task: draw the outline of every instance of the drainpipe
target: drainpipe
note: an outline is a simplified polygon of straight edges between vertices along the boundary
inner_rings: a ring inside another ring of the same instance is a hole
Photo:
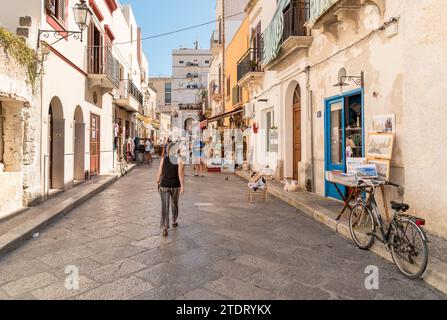
[[[306,85],[308,101],[308,118],[310,122],[310,128],[311,156],[311,166],[312,176],[311,185],[311,189],[315,194],[315,178],[314,157],[314,148],[313,127],[313,114],[312,95],[313,93],[310,87],[310,75],[311,67],[307,65],[306,70]]]

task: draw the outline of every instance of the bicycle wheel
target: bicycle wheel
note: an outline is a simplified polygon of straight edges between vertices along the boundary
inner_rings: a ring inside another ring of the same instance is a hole
[[[417,226],[415,222],[409,219],[402,219],[397,222],[397,231],[393,230],[390,240],[392,257],[394,262],[401,273],[411,279],[417,279],[424,273],[428,262],[428,247],[423,235],[422,230]]]
[[[351,212],[349,218],[349,227],[351,236],[355,244],[361,249],[366,250],[372,247],[374,240],[375,224],[370,210],[363,205],[359,204],[354,207]]]

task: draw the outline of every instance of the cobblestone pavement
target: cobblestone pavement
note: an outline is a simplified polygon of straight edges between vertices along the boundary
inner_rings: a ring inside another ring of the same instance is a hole
[[[160,202],[154,181],[156,167],[145,166],[136,169],[100,194],[53,223],[37,237],[28,241],[11,253],[0,258],[0,299],[396,299],[445,299],[445,296],[421,281],[410,281],[398,273],[394,266],[369,252],[358,250],[354,245],[278,199],[270,198],[268,204],[259,200],[249,204],[247,200],[246,183],[240,178],[218,174],[209,175],[205,178],[188,176],[186,192],[180,203],[179,229],[171,230],[168,238],[161,237],[159,228]],[[365,290],[365,268],[371,265],[379,267],[379,290]],[[66,267],[71,265],[78,267],[80,272],[79,290],[65,289]]]

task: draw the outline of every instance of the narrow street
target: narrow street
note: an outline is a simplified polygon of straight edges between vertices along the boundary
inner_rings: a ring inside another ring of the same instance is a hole
[[[161,237],[159,226],[160,202],[155,183],[156,164],[137,168],[100,194],[56,221],[33,239],[28,241],[9,254],[0,258],[0,299],[446,299],[443,295],[421,281],[410,281],[400,274],[394,266],[371,253],[359,250],[352,244],[280,200],[271,197],[268,202],[255,201],[250,205],[247,200],[246,182],[232,175],[226,180],[224,174],[208,174],[206,178],[193,177],[188,169],[186,180],[186,192],[180,203],[179,229],[171,230],[168,238]],[[365,269],[370,265],[379,267],[379,290],[365,290]],[[65,286],[67,265],[79,268],[79,290],[68,290]]]

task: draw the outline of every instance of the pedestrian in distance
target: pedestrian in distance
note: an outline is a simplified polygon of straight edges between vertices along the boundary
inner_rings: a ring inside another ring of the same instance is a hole
[[[204,145],[203,140],[199,139],[194,141],[193,152],[193,161],[194,167],[195,177],[199,177],[199,172],[201,177],[205,177],[203,171],[204,173]]]
[[[146,139],[145,146],[145,153],[146,159],[149,164],[152,164],[153,160],[152,155],[153,145],[150,139]]]
[[[177,143],[170,143],[165,150],[165,156],[161,159],[157,177],[157,184],[161,199],[161,219],[160,226],[163,231],[163,236],[168,236],[170,207],[172,206],[172,227],[174,228],[178,227],[179,203],[179,198],[184,192],[184,164],[179,155],[179,147]]]
[[[140,165],[144,164],[145,160],[145,146],[142,142],[139,146],[138,151],[138,159],[139,165]]]

